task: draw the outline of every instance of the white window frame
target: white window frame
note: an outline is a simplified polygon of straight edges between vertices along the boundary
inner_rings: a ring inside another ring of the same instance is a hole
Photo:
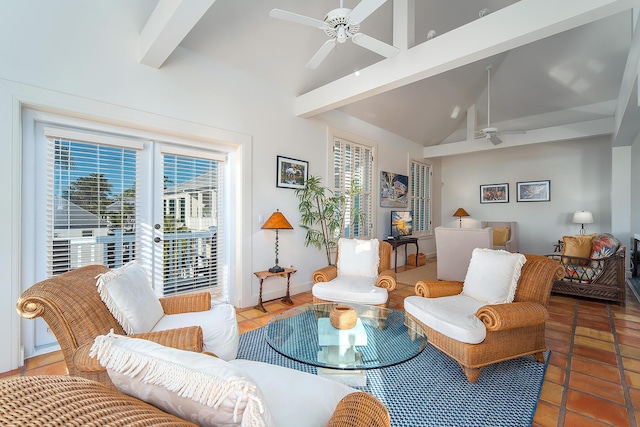
[[[413,213],[413,234],[417,236],[427,236],[432,235],[432,200],[431,196],[432,192],[432,179],[433,173],[431,164],[417,159],[409,159],[409,207]],[[426,229],[422,229],[420,219],[426,214],[415,211],[414,206],[417,204],[422,204],[423,211],[428,215],[428,220],[426,225]],[[422,169],[422,179],[418,183],[414,182],[416,178],[414,171],[414,165]],[[418,193],[414,194],[415,190],[418,185]],[[423,184],[426,178],[427,184]]]
[[[364,225],[365,233],[361,233],[356,236],[351,235],[348,237],[356,237],[362,239],[367,239],[374,238],[376,234],[376,212],[375,195],[377,190],[376,169],[376,145],[357,136],[349,134],[337,132],[330,132],[328,160],[328,183],[327,187],[333,191],[341,191],[345,190],[335,186],[334,171],[334,151],[335,141],[338,140],[362,148],[370,150],[371,154],[371,163],[370,167],[371,175],[371,187],[369,192],[365,191],[365,195],[369,197],[370,210],[369,219],[369,223]],[[341,236],[344,235],[345,230],[341,230]]]
[[[225,206],[225,216],[230,219],[236,211],[236,221],[228,225],[230,248],[224,248],[228,258],[222,273],[225,281],[229,283],[227,299],[235,306],[242,307],[250,305],[253,298],[251,287],[241,285],[251,281],[251,245],[251,234],[245,231],[250,229],[250,217],[246,208],[251,203],[250,194],[252,151],[251,137],[244,134],[130,109],[86,100],[60,99],[54,94],[43,97],[53,104],[65,104],[65,109],[49,107],[37,102],[32,98],[16,97],[15,116],[21,119],[15,123],[20,129],[21,139],[14,141],[19,144],[20,162],[16,166],[20,173],[22,196],[19,204],[21,213],[15,223],[20,225],[20,264],[19,279],[16,283],[18,295],[39,280],[32,263],[39,249],[28,243],[33,241],[35,216],[44,214],[37,210],[33,199],[25,198],[25,189],[34,188],[36,180],[22,177],[36,177],[35,162],[22,163],[22,158],[36,158],[35,141],[35,123],[40,122],[117,134],[116,128],[127,127],[130,135],[148,140],[165,141],[178,146],[187,146],[191,142],[193,147],[226,152],[229,165],[225,179],[229,184],[225,189],[225,198],[232,201]],[[22,319],[22,333],[17,347],[24,348],[20,355],[20,359],[51,351],[57,348],[35,350],[35,322]]]

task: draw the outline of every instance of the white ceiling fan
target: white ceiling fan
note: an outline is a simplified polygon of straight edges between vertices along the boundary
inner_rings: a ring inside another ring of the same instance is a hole
[[[338,43],[344,43],[349,38],[356,44],[387,58],[393,57],[399,53],[399,49],[393,46],[359,32],[361,22],[382,5],[387,0],[362,0],[353,10],[343,7],[343,0],[340,0],[340,8],[334,9],[328,12],[323,20],[313,18],[278,9],[271,10],[270,17],[322,29],[330,38],[320,48],[306,65],[308,69],[316,69]]]
[[[487,126],[479,131],[478,130],[476,138],[485,138],[490,141],[493,145],[497,145],[502,143],[502,141],[499,137],[499,135],[508,134],[523,134],[527,131],[519,130],[510,131],[506,131],[500,132],[496,127],[492,127],[490,119],[491,105],[490,91],[491,71],[491,66],[488,66],[486,70],[487,70]]]

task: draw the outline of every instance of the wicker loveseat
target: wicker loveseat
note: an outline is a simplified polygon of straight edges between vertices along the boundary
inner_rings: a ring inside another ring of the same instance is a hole
[[[198,427],[196,424],[167,413],[147,403],[109,388],[97,382],[77,377],[55,376],[33,376],[0,380],[0,425],[37,426],[41,425],[54,426],[107,425],[115,427],[122,426],[147,426]],[[390,425],[388,412],[382,403],[372,395],[362,392],[347,394],[338,404],[327,426],[334,427],[346,427],[367,426],[382,427]]]
[[[606,233],[599,233],[591,235],[564,236],[562,241],[557,242],[556,253],[547,256],[560,262],[564,268],[565,276],[553,282],[552,293],[584,297],[615,302],[623,306],[625,300],[625,293],[626,285],[624,268],[625,264],[626,248],[613,235]]]

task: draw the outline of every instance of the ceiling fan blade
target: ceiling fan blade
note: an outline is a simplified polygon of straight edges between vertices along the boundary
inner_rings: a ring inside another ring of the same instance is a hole
[[[528,133],[524,130],[509,130],[505,131],[501,131],[500,133],[501,135],[516,134],[524,134]]]
[[[322,29],[326,26],[325,22],[317,19],[278,9],[274,9],[270,11],[269,16],[273,18],[280,19],[286,21]]]
[[[396,47],[388,44],[362,33],[357,33],[353,35],[352,40],[355,43],[363,47],[387,58],[395,57],[401,50]]]
[[[350,23],[355,24],[359,24],[383,4],[387,1],[385,0],[363,0],[350,12],[348,19]]]
[[[488,134],[487,137],[492,143],[494,145],[498,145],[502,143],[502,139],[501,141],[496,134]]]
[[[305,67],[311,69],[316,69],[320,64],[328,55],[336,45],[336,39],[329,39],[324,43],[311,59],[306,65]]]

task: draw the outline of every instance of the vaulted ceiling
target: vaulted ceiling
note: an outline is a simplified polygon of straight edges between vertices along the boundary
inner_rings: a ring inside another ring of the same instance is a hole
[[[328,37],[321,29],[271,18],[268,13],[275,8],[322,20],[329,11],[341,6],[341,0],[193,0],[178,2],[167,0],[149,1],[149,18],[141,34],[142,62],[159,68],[171,59],[171,53],[177,48],[186,49],[239,70],[291,94],[295,102],[295,113],[301,117],[314,117],[334,109],[431,148],[424,151],[437,155],[493,146],[487,141],[475,138],[473,132],[488,126],[487,67],[491,66],[490,125],[502,131],[526,130],[526,135],[504,135],[505,145],[540,138],[553,139],[552,133],[585,136],[612,133],[618,121],[635,122],[630,117],[637,113],[637,97],[628,86],[636,84],[637,64],[630,74],[628,62],[633,40],[632,0],[395,0],[387,0],[361,23],[360,32],[400,48],[399,55],[388,59],[353,43],[338,44],[315,70],[304,67]],[[354,9],[360,0],[343,0],[343,7]],[[620,101],[627,91],[633,99]],[[427,37],[431,30],[436,37]]]

